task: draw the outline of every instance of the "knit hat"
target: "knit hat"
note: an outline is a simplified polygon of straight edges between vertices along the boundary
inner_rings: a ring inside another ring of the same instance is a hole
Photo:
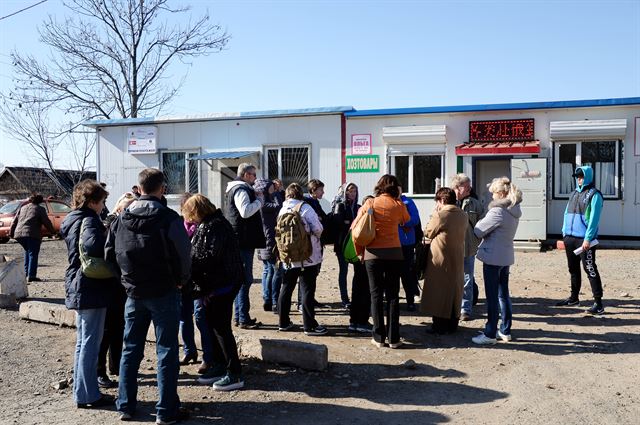
[[[256,192],[267,192],[269,187],[272,183],[270,180],[260,178],[255,180],[253,187]]]

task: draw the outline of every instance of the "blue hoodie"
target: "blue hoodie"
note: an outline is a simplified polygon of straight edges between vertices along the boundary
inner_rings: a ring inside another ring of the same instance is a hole
[[[576,172],[582,170],[584,177],[583,184],[579,186],[576,177],[576,189],[571,195],[567,206],[565,210],[563,226],[562,230],[563,236],[571,236],[583,239],[590,242],[598,237],[598,227],[603,205],[603,197],[599,190],[596,189],[593,180],[593,170],[591,166],[582,166],[576,168]]]
[[[414,227],[420,223],[420,219],[418,210],[414,202],[411,198],[407,198],[405,195],[401,195],[401,200],[405,205],[408,211],[411,218],[407,223],[404,223],[404,226],[399,226],[399,236],[402,246],[406,246],[408,245],[412,246],[416,244],[415,237],[415,231]]]

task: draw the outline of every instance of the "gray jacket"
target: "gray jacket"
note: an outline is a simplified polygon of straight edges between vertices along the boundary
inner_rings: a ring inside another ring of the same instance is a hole
[[[514,262],[514,247],[513,240],[522,214],[519,203],[512,205],[510,199],[504,198],[490,202],[486,216],[477,223],[474,230],[475,235],[482,239],[477,252],[477,258],[485,264],[500,266],[511,266]]]
[[[41,226],[45,226],[53,236],[56,232],[48,216],[45,208],[37,204],[29,203],[22,206],[18,211],[12,223],[10,230],[10,237],[15,238],[27,237],[29,238],[42,239]]]
[[[477,223],[484,215],[484,210],[480,201],[472,196],[468,196],[467,198],[463,199],[459,206],[466,214],[468,218],[468,226],[465,235],[465,247],[464,256],[467,257],[476,255],[480,241],[480,240],[474,233],[474,228]]]

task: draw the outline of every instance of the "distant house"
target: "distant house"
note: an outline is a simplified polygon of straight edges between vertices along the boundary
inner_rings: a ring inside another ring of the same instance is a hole
[[[77,182],[86,179],[96,179],[96,172],[84,172],[73,170],[54,170],[32,167],[16,167],[10,166],[0,170],[0,204],[16,199],[23,199],[29,197],[32,193],[37,193],[47,197],[51,196],[56,198],[65,199],[70,199],[73,187]]]

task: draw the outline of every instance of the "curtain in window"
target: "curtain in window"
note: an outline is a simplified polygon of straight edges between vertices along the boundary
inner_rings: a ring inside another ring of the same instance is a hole
[[[615,195],[615,162],[596,162],[595,167],[596,187],[600,190],[603,195]]]
[[[559,194],[569,194],[574,190],[575,186],[575,180],[572,176],[574,170],[573,168],[573,164],[569,163],[560,163],[560,183]]]

